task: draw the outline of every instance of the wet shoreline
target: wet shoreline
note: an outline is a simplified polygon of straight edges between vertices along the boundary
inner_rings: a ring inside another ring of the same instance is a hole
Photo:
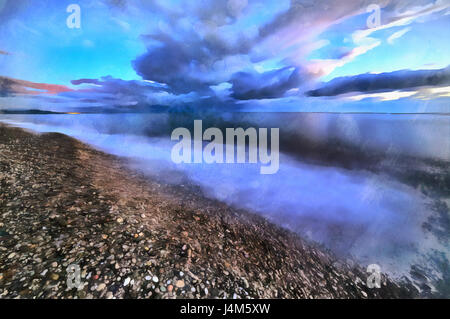
[[[358,267],[351,267],[338,259],[329,252],[316,246],[252,213],[230,207],[218,201],[205,198],[194,185],[168,185],[145,178],[139,173],[129,169],[121,159],[95,150],[72,138],[59,133],[32,134],[21,129],[0,125],[0,179],[2,190],[0,201],[1,224],[0,257],[0,298],[280,298],[409,298],[418,296],[411,284],[394,282],[383,275],[381,289],[369,289],[366,285],[367,272]],[[72,264],[80,265],[82,288],[67,290],[67,266]]]

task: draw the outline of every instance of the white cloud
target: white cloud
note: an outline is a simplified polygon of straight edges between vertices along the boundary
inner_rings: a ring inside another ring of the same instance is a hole
[[[355,101],[359,101],[368,98],[373,98],[377,99],[381,101],[391,101],[396,100],[407,97],[411,97],[417,93],[416,91],[393,91],[391,92],[374,93],[368,94],[362,94],[351,96],[348,97],[349,100]]]
[[[412,28],[408,27],[406,28],[405,28],[392,34],[387,40],[388,43],[392,45],[395,41],[396,40],[400,38],[405,34],[411,30],[411,29]]]

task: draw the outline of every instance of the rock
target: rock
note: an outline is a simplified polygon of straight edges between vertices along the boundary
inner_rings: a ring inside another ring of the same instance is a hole
[[[54,273],[52,274],[51,274],[50,278],[55,281],[59,279],[59,275],[55,273]]]
[[[124,281],[123,285],[126,287],[127,286],[128,286],[131,280],[131,278],[127,277]]]
[[[153,282],[157,283],[159,280],[157,276],[153,276],[152,278]]]
[[[99,285],[98,284],[97,291],[101,291],[105,289],[106,288],[106,284],[102,283]]]
[[[167,288],[168,292],[171,293],[173,289],[173,285],[168,285]]]
[[[176,281],[175,285],[177,286],[175,287],[182,288],[185,286],[184,280],[178,280],[179,281]]]
[[[149,281],[153,278],[151,276],[147,276],[146,275],[145,280]]]

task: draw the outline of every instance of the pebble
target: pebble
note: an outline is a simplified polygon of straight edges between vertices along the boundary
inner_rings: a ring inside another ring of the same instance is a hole
[[[183,280],[179,280],[177,281],[176,281],[175,285],[177,286],[175,287],[182,288],[186,285],[185,284]]]
[[[99,286],[98,284],[97,291],[101,291],[105,289],[106,287],[107,286],[103,283],[102,282]]]
[[[145,280],[150,281],[151,280],[151,276],[147,276],[146,275]]]
[[[129,282],[130,284],[131,278],[127,277],[124,281],[124,285],[123,283],[124,286],[128,286]]]
[[[57,280],[59,279],[59,275],[54,273],[51,275],[51,279],[56,281]]]
[[[157,283],[159,280],[157,276],[153,276],[152,281],[153,279],[153,282]]]
[[[172,285],[168,285],[167,289],[169,293],[172,292],[173,288],[173,286]]]
[[[54,262],[50,265],[54,268],[56,268],[58,265],[58,263],[56,262]]]

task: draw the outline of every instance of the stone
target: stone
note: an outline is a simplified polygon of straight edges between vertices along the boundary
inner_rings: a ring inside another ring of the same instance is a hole
[[[99,285],[98,284],[97,291],[101,291],[105,289],[106,288],[106,284],[102,283]]]

